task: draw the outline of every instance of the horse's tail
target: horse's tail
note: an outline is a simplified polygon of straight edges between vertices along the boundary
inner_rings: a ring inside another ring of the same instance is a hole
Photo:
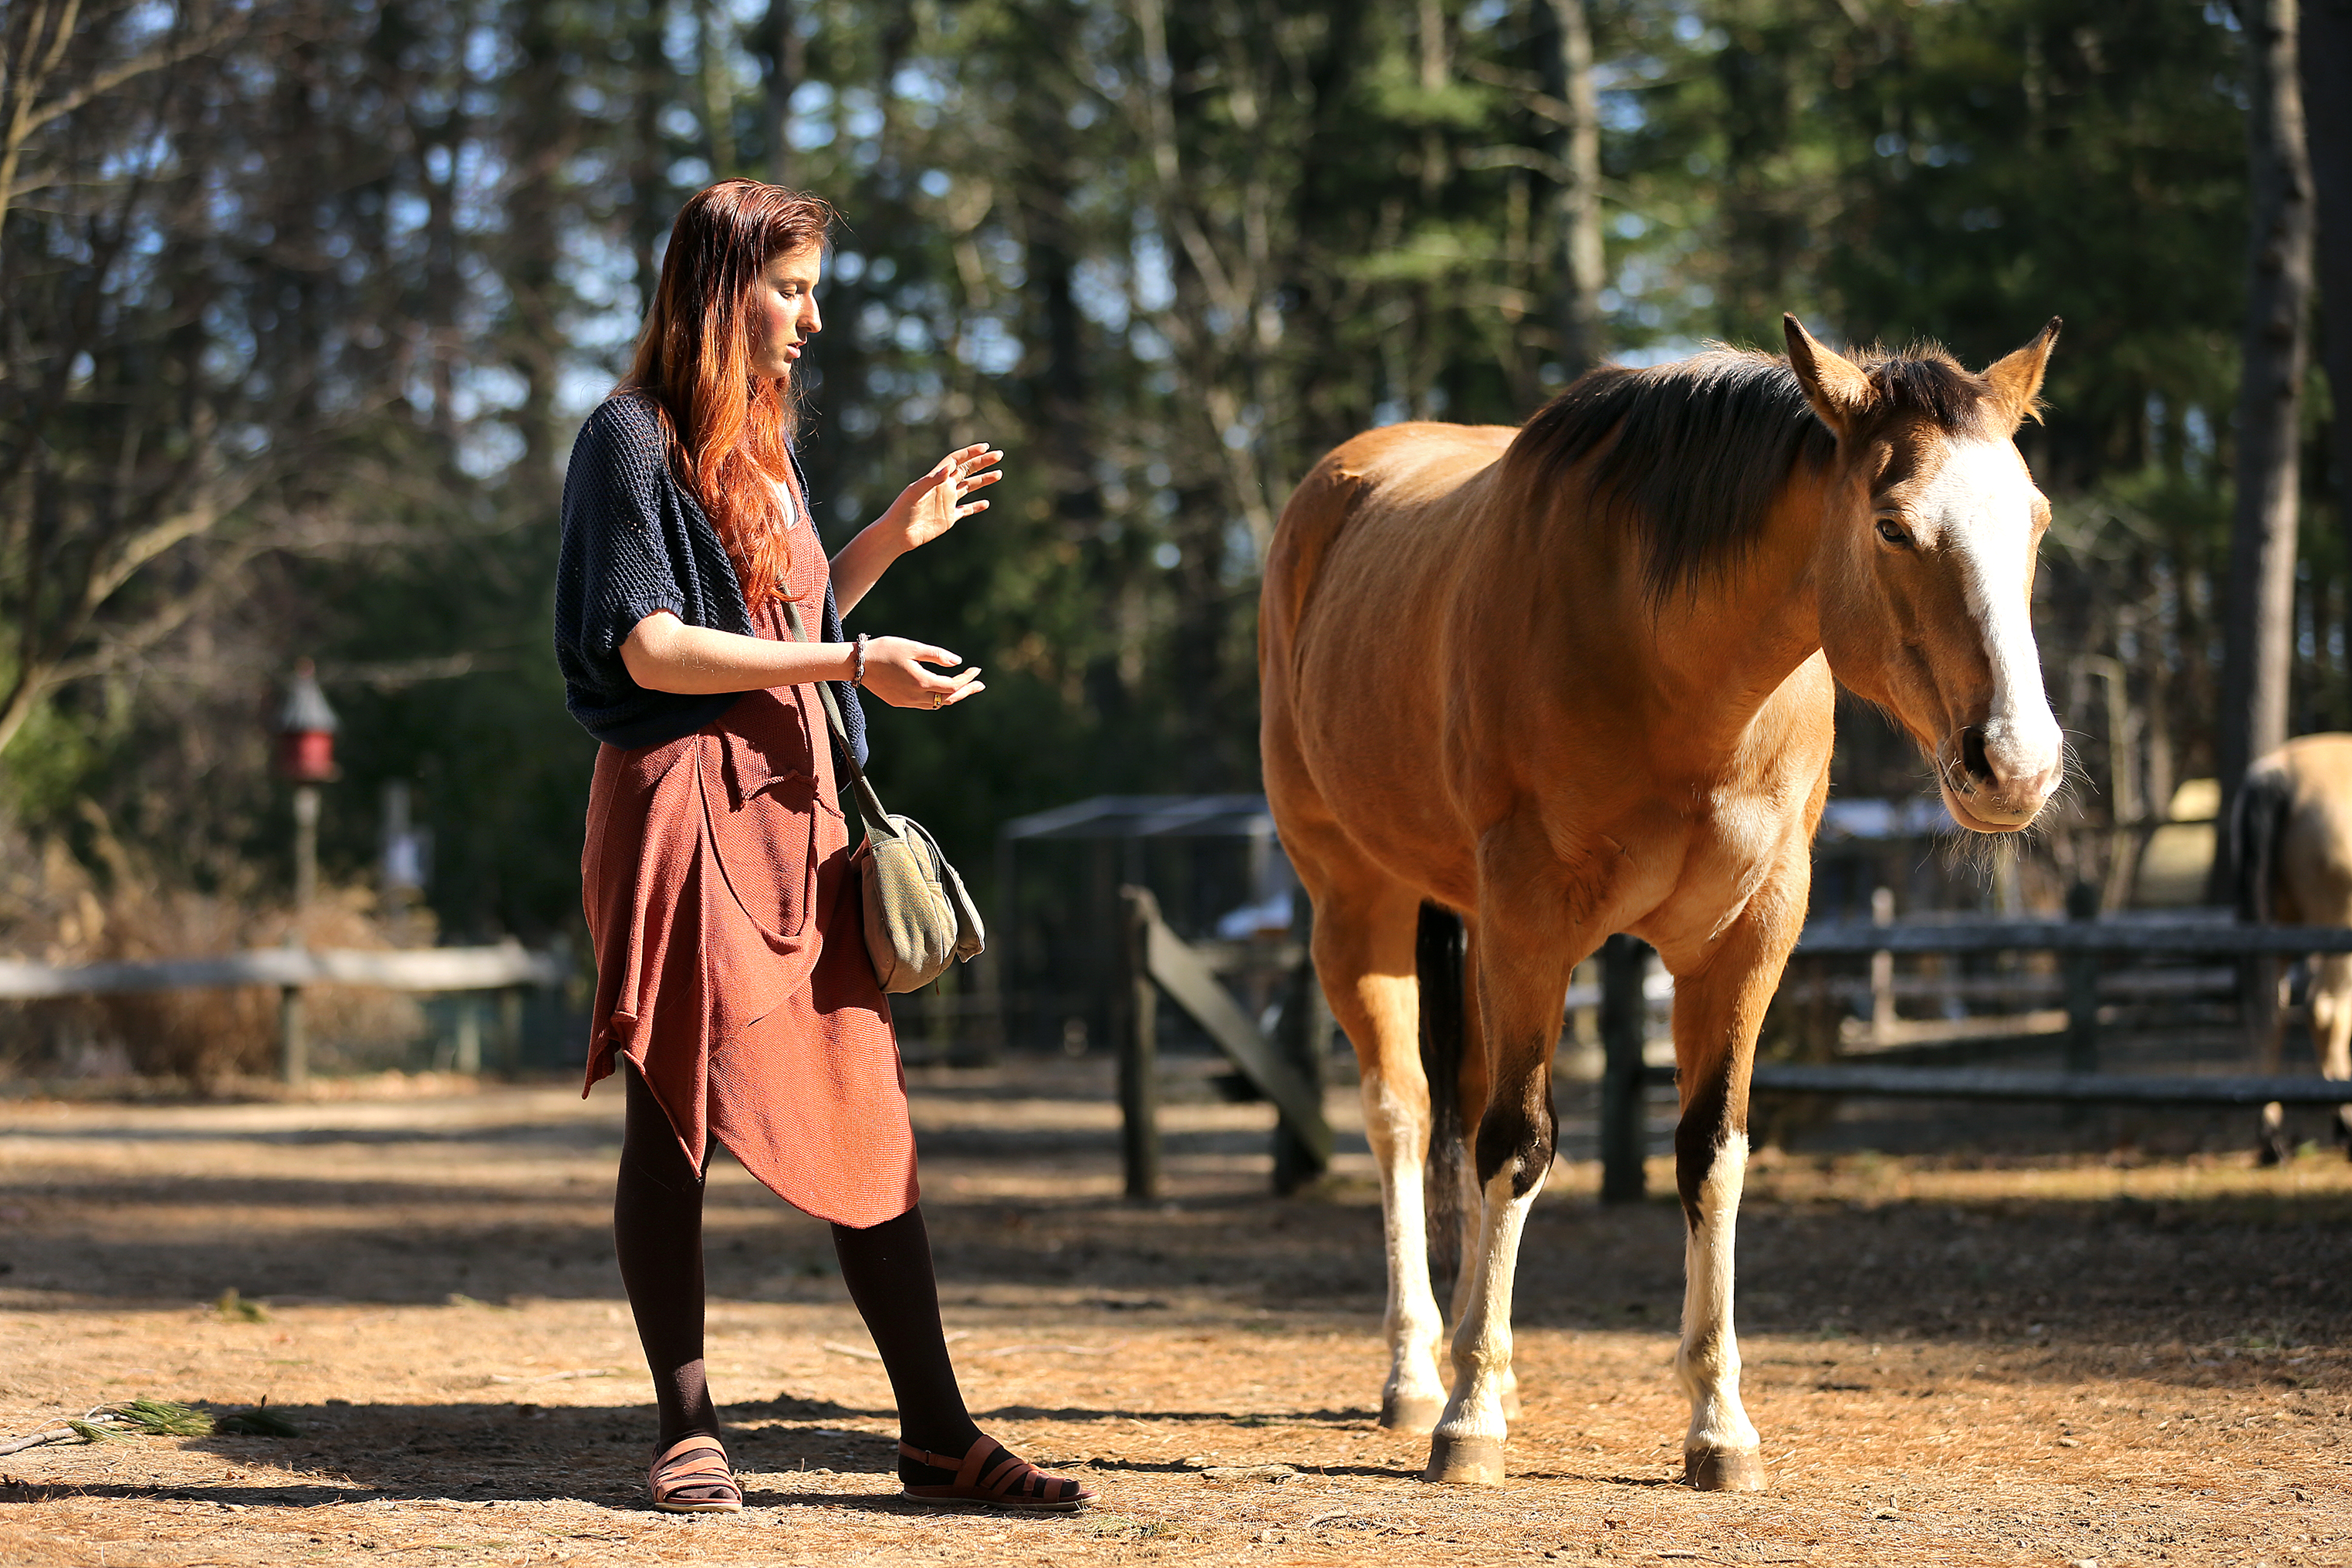
[[[1437,905],[1424,902],[1420,908],[1416,939],[1420,1053],[1428,1091],[1430,1131],[1424,1184],[1427,1240],[1437,1286],[1443,1293],[1461,1266],[1463,1179],[1468,1156],[1463,1131],[1460,1082],[1465,1040],[1465,931],[1460,916]]]
[[[2284,833],[2294,788],[2284,768],[2274,763],[2259,763],[2246,773],[2234,802],[2228,827],[2230,861],[2233,881],[2233,901],[2241,921],[2266,921],[2273,918],[2276,908],[2274,884],[2279,842]]]

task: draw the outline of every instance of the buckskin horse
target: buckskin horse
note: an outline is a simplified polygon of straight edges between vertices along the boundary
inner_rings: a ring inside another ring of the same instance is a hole
[[[1360,1061],[1369,1140],[1381,1171],[1388,1289],[1383,1424],[1432,1436],[1427,1479],[1497,1484],[1504,1478],[1513,1278],[1525,1218],[1555,1159],[1550,1068],[1570,970],[1613,931],[1646,939],[1672,973],[1680,1118],[1673,1143],[1686,1236],[1686,1289],[1675,1373],[1690,1401],[1685,1479],[1699,1489],[1761,1489],[1758,1435],[1741,1405],[1732,1316],[1733,1230],[1747,1159],[1747,1102],[1757,1030],[1806,913],[1810,844],[1828,790],[1834,681],[1888,711],[1930,756],[1950,816],[1977,833],[2011,833],[2031,823],[2061,777],[2062,739],[2046,700],[2028,613],[2036,550],[2050,513],[2011,438],[2036,402],[2057,323],[1977,375],[1935,348],[1840,357],[1787,318],[1788,359],[1723,349],[1650,370],[1607,366],[1583,375],[1518,429],[1412,423],[1361,434],[1324,458],[1288,500],[1270,550],[1261,601],[1262,762],[1277,830],[1314,903],[1313,962]],[[1475,1152],[1454,1304],[1450,1397],[1436,1374],[1440,1319],[1428,1270],[1423,1166],[1433,1135]],[[1425,1073],[1419,1025],[1423,986],[1461,998],[1457,1017],[1436,1019]],[[1460,952],[1468,982],[1416,954]],[[1431,1078],[1457,1110],[1433,1128]]]
[[[2234,802],[2230,824],[2238,911],[2242,920],[2336,926],[2352,925],[2352,733],[2302,735],[2250,766]],[[2310,1030],[2321,1073],[2329,1079],[2352,1079],[2352,953],[2314,955],[2307,989]],[[2263,1072],[2280,1072],[2286,1018],[2278,1005],[2281,965],[2276,958],[2255,958],[2247,966],[2248,1024]],[[2280,1104],[2264,1106],[2259,1151],[2263,1164],[2276,1164],[2291,1152]],[[2332,1121],[2336,1137],[2352,1154],[2352,1102],[2337,1107]]]

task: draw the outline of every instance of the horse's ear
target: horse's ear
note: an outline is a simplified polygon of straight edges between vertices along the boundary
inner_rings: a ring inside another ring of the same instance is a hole
[[[1876,396],[1864,372],[1815,340],[1792,314],[1784,314],[1784,327],[1790,363],[1813,409],[1829,427],[1842,438],[1849,436],[1863,415]]]
[[[2032,342],[1988,367],[1982,376],[1993,388],[1995,402],[2012,434],[2028,416],[2038,419],[2039,395],[2050,352],[2062,324],[2061,319],[2053,316]]]

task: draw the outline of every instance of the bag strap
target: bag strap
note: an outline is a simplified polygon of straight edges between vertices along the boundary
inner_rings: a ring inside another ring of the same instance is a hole
[[[822,679],[813,682],[820,699],[837,755],[851,774],[860,814],[870,835],[896,837],[897,830],[849,742],[831,682]],[[810,642],[793,600],[786,596],[782,601],[786,624],[795,641]]]

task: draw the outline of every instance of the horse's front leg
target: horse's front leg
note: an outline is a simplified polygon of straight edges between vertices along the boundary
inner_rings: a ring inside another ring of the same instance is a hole
[[[1675,1138],[1676,1184],[1686,1223],[1685,1300],[1675,1372],[1692,1406],[1685,1447],[1687,1482],[1698,1489],[1762,1490],[1767,1485],[1757,1433],[1739,1398],[1740,1360],[1733,1321],[1734,1235],[1748,1152],[1747,1130],[1749,1082],[1758,1033],[1798,929],[1807,888],[1801,879],[1794,888],[1793,910],[1785,888],[1759,896],[1733,925],[1695,954],[1667,952],[1670,967],[1679,959],[1692,965],[1675,973],[1675,1036],[1682,1110]]]
[[[1475,976],[1489,1072],[1488,1093],[1472,1153],[1480,1194],[1475,1250],[1462,1261],[1470,1279],[1452,1342],[1454,1384],[1444,1417],[1434,1431],[1425,1479],[1433,1481],[1496,1485],[1504,1480],[1508,1396],[1513,1393],[1511,1313],[1516,1267],[1525,1220],[1554,1162],[1557,1129],[1549,1079],[1568,973],[1598,938],[1568,919],[1569,900],[1548,846],[1538,840],[1521,847],[1491,846],[1484,856]],[[1498,881],[1497,869],[1519,879],[1516,884]]]

